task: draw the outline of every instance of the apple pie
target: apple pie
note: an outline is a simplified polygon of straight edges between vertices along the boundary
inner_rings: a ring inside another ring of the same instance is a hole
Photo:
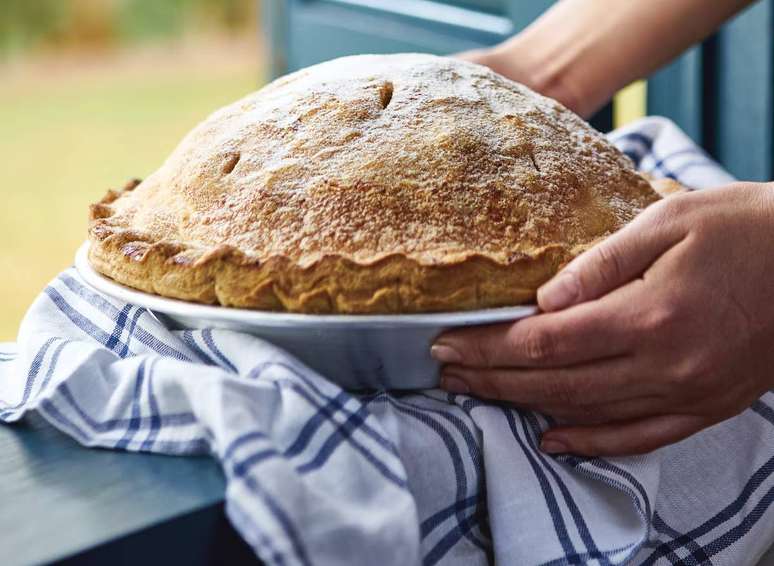
[[[90,263],[102,274],[128,286],[167,297],[230,307],[310,313],[404,313],[467,310],[533,302],[537,289],[572,258],[623,226],[660,197],[629,160],[578,116],[558,103],[476,64],[425,54],[347,56],[295,72],[212,114],[185,137],[161,168],[143,180],[109,193],[90,209]]]

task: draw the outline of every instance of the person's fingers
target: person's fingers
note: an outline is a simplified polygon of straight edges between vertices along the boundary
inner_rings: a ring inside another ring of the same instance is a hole
[[[544,452],[554,454],[569,453],[577,455],[593,457],[600,456],[621,456],[647,453],[659,448],[679,441],[703,429],[711,424],[705,417],[688,415],[666,415],[641,419],[628,422],[589,426],[560,427],[551,429],[543,434],[540,447]]]
[[[538,289],[537,298],[539,307],[546,312],[557,311],[573,305],[598,298],[639,276],[662,254],[685,237],[686,233],[682,223],[675,221],[683,196],[675,196],[651,206],[625,227],[574,259],[552,279]]]
[[[503,368],[485,369],[454,365],[444,366],[441,371],[440,388],[451,392],[469,394],[481,398],[512,402],[518,405],[545,406],[580,408],[608,402],[634,398],[659,393],[655,384],[643,376],[636,361],[629,356],[594,361],[588,364],[559,368]]]
[[[440,362],[483,368],[502,367],[560,367],[597,359],[617,356],[629,352],[633,346],[634,333],[630,323],[633,315],[626,311],[632,306],[614,299],[590,303],[585,303],[564,311],[533,316],[513,323],[473,327],[451,331],[440,336],[431,349],[431,355]]]
[[[667,414],[673,411],[663,396],[657,395],[646,395],[641,397],[601,403],[577,404],[572,406],[556,404],[532,404],[518,403],[517,407],[532,410],[557,419],[561,425],[579,425],[602,424],[620,421],[626,421],[648,417]]]

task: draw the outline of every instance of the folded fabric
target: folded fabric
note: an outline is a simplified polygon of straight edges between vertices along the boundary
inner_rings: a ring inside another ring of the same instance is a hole
[[[23,322],[17,344],[0,345],[0,420],[12,422],[33,410],[84,445],[175,454],[209,453],[220,461],[227,479],[226,510],[237,530],[266,564],[465,564],[754,564],[774,539],[774,394],[768,393],[746,412],[677,444],[640,457],[605,459],[547,456],[538,450],[539,435],[550,423],[542,416],[439,391],[348,393],[268,343],[248,335],[222,330],[170,331],[146,309],[107,298],[88,288],[72,268],[59,275],[34,302]],[[699,189],[732,180],[669,121],[651,117],[610,136],[643,169]]]

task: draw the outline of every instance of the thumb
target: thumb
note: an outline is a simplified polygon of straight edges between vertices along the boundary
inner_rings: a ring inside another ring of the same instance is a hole
[[[546,312],[556,311],[583,302],[596,299],[640,276],[655,260],[685,237],[685,233],[680,231],[675,216],[669,214],[670,207],[664,206],[667,201],[662,201],[646,210],[625,227],[577,257],[538,290],[537,297],[539,308]]]

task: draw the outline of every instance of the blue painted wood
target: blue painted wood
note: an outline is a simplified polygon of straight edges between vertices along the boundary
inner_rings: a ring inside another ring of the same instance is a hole
[[[521,30],[531,23],[541,15],[557,1],[555,0],[524,0],[520,1],[505,1],[506,13],[514,23],[517,30]]]
[[[262,0],[261,5],[261,20],[264,24],[263,33],[269,47],[268,51],[267,72],[270,79],[276,78],[287,72],[288,68],[287,53],[286,47],[289,43],[288,19],[285,0]]]
[[[698,144],[703,144],[703,127],[704,95],[702,66],[703,60],[703,50],[700,45],[691,49],[672,63],[650,77],[647,84],[647,113],[651,115],[658,115],[668,117],[678,124]]]
[[[506,10],[508,5],[512,3],[510,0],[446,0],[446,3],[451,4],[458,5],[463,7],[472,8],[493,13],[502,13]]]
[[[743,180],[760,181],[770,180],[774,178],[774,64],[774,2],[767,0],[753,6],[723,28],[716,37],[711,89],[713,93],[709,136],[706,141],[710,150],[734,175]]]
[[[222,505],[215,505],[184,515],[157,525],[152,525],[140,531],[55,562],[56,566],[148,566],[172,566],[176,565],[195,566],[260,566],[261,562],[228,522]]]
[[[285,24],[272,23],[289,29],[283,43],[273,44],[275,50],[287,52],[287,70],[292,71],[322,61],[345,55],[359,53],[419,52],[444,53],[490,45],[502,40],[513,32],[513,27],[508,17],[425,0],[288,0]]]
[[[34,416],[19,425],[0,427],[0,564],[7,566],[53,563],[63,566],[167,566],[181,564],[188,566],[238,566],[259,563],[250,550],[225,520],[222,502],[223,480],[214,462],[204,458],[181,458],[135,454],[83,448]],[[773,548],[761,558],[758,566],[774,566]]]
[[[774,40],[772,35],[774,28],[774,0],[764,0],[751,7],[725,26],[712,38],[699,47],[693,49],[673,64],[651,77],[648,83],[648,113],[663,115],[671,118],[686,131],[734,175],[742,180],[763,181],[774,179]]]
[[[252,553],[230,528],[223,514],[224,479],[218,465],[209,458],[180,458],[83,448],[35,416],[17,425],[0,427],[0,564],[7,566],[48,563],[57,560],[79,557],[78,563],[120,564],[124,562],[149,566],[157,564],[218,564],[223,556],[233,557],[232,564],[255,563]]]

